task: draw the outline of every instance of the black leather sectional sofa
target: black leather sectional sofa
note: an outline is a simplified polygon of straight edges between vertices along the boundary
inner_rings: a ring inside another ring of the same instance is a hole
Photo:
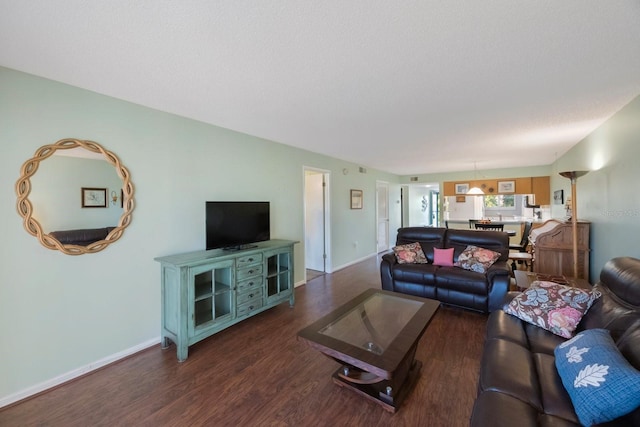
[[[482,312],[491,312],[501,307],[510,283],[510,270],[508,265],[509,239],[506,233],[495,231],[461,230],[442,228],[420,227],[406,227],[398,230],[396,245],[401,245],[419,242],[428,261],[426,264],[399,264],[394,253],[383,254],[380,270],[383,289],[437,300],[444,303]],[[484,274],[455,267],[434,265],[434,248],[454,248],[454,261],[457,261],[459,256],[470,244],[501,253],[499,258]]]
[[[580,426],[571,398],[564,387],[556,365],[554,349],[567,340],[499,310],[492,313],[489,317],[478,385],[478,395],[475,402],[470,424],[474,427],[531,426]],[[603,295],[593,303],[578,325],[576,332],[602,328],[608,330],[619,352],[636,370],[640,370],[640,259],[621,257],[609,261],[602,270],[599,282],[595,288]],[[640,407],[630,413],[601,424],[609,426],[640,426]],[[599,403],[605,399],[595,397]],[[593,391],[602,387],[592,387]]]

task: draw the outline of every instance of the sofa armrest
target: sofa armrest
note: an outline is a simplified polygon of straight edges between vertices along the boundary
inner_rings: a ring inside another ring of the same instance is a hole
[[[392,273],[392,268],[397,262],[396,255],[392,253],[388,253],[382,256],[380,268],[381,279],[382,285],[382,289],[390,291],[394,291],[394,287]]]
[[[505,261],[496,261],[487,271],[487,279],[489,288],[488,303],[488,311],[492,312],[503,307],[510,283],[510,269],[508,263]]]

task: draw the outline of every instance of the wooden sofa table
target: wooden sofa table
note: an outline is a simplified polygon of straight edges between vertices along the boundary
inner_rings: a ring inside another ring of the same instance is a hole
[[[298,332],[298,338],[329,357],[344,365],[333,374],[333,380],[336,384],[346,387],[379,404],[392,413],[396,411],[401,403],[417,380],[422,364],[414,359],[417,346],[420,339],[438,308],[440,303],[436,301],[377,289],[370,289]]]
[[[552,275],[519,270],[515,270],[514,274],[516,282],[516,286],[520,289],[527,289],[533,281],[550,281],[564,285],[586,289],[591,289],[591,285],[587,280],[578,278],[569,277],[562,275]]]

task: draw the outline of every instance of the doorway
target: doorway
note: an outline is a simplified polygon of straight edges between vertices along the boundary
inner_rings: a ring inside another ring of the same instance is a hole
[[[304,215],[305,257],[306,281],[330,272],[329,237],[330,212],[329,207],[329,185],[330,171],[319,169],[304,166]]]
[[[440,203],[441,204],[439,187],[439,183],[428,183],[424,184],[417,184],[405,185],[401,187],[401,221],[402,227],[412,227],[417,226],[438,227],[441,221]]]
[[[378,253],[386,251],[390,248],[389,243],[389,184],[386,182],[378,181],[376,184],[376,213],[377,235],[377,251]]]

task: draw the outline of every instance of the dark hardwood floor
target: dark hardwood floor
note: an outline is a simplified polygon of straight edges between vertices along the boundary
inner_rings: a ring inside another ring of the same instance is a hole
[[[332,274],[321,276],[296,289],[296,304],[294,308],[284,304],[253,317],[190,347],[188,360],[177,363],[175,346],[163,351],[158,345],[30,399],[0,410],[0,426],[295,426],[467,426],[475,396],[486,319],[484,315],[444,306],[437,312],[419,344],[416,357],[423,362],[420,380],[396,414],[389,413],[376,404],[334,384],[329,376],[339,367],[337,363],[315,351],[296,339],[296,332],[369,287],[380,288],[379,259],[372,258]]]

